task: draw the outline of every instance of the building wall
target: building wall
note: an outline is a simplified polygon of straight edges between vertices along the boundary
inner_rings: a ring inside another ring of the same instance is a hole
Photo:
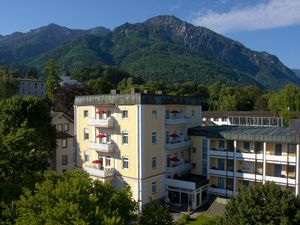
[[[37,96],[44,97],[46,94],[46,90],[45,83],[44,81],[27,79],[18,79],[19,83],[19,95],[22,96]]]

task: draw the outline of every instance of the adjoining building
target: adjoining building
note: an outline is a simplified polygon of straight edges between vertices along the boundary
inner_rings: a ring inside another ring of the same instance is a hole
[[[212,194],[229,197],[236,195],[241,187],[254,185],[258,182],[264,183],[268,181],[273,182],[279,185],[284,189],[290,190],[297,195],[299,194],[299,163],[300,157],[299,153],[300,137],[300,126],[292,126],[292,123],[289,127],[254,127],[222,126],[217,126],[197,127],[189,129],[189,135],[195,149],[195,155],[202,157],[198,161],[197,167],[201,170],[203,175],[206,174],[209,181],[209,194]],[[297,124],[295,119],[294,124]]]
[[[68,116],[65,114],[61,112],[51,112],[52,122],[52,123],[56,128],[57,132],[56,139],[56,149],[51,165],[52,165],[52,169],[59,173],[61,173],[68,170],[72,170],[75,166],[74,159],[74,123],[72,119]]]
[[[46,95],[46,89],[45,82],[41,80],[31,79],[24,79],[18,78],[20,79],[15,79],[17,80],[19,84],[18,93],[19,96],[32,96],[45,97]]]
[[[133,194],[134,199],[139,202],[140,207],[152,199],[162,199],[182,208],[196,209],[208,201],[208,194],[230,197],[236,195],[241,187],[253,185],[258,182],[272,181],[284,188],[293,191],[295,195],[299,195],[299,160],[300,126],[295,123],[288,128],[270,123],[262,126],[247,125],[233,126],[227,125],[202,127],[202,110],[200,100],[195,98],[140,93],[133,89],[131,94],[119,94],[115,91],[108,95],[88,96],[78,96],[75,100],[74,110],[75,122],[76,157],[77,166],[88,172],[92,178],[107,182],[111,182],[115,188],[122,188],[129,185]]]
[[[207,201],[207,192],[208,180],[200,174],[194,172],[195,159],[192,155],[191,150],[192,143],[188,135],[188,128],[194,127],[200,124],[202,120],[201,103],[199,99],[184,97],[138,93],[138,90],[132,90],[132,94],[115,94],[92,96],[80,96],[75,98],[75,132],[77,155],[77,165],[90,174],[93,178],[112,183],[117,188],[122,188],[129,185],[133,194],[134,199],[139,202],[140,207],[151,199],[165,199],[179,206],[189,207],[195,209]]]
[[[275,127],[279,127],[283,126],[283,118],[270,111],[214,111],[204,111],[203,114],[203,125],[224,125],[247,126],[255,126],[268,127],[272,126]]]

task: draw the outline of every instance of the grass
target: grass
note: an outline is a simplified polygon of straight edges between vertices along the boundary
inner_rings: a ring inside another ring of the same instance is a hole
[[[220,218],[216,216],[207,216],[203,214],[202,214],[198,216],[196,220],[192,221],[190,221],[186,224],[189,225],[216,225],[220,224]]]

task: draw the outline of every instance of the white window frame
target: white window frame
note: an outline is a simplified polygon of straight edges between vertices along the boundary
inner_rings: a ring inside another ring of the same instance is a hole
[[[152,131],[151,136],[151,143],[154,144],[152,145],[157,144],[157,132],[156,131]],[[155,140],[155,142],[152,141]],[[153,138],[154,138],[154,139],[153,140]]]
[[[64,123],[63,126],[64,131],[69,131],[69,124],[68,123]]]
[[[126,131],[122,131],[122,145],[128,145],[129,143],[129,133]],[[124,142],[124,138],[126,135],[124,134],[127,134],[127,143]]]
[[[84,140],[89,140],[89,128],[84,128]],[[87,134],[87,139],[86,137]]]
[[[67,139],[61,139],[61,142],[62,148],[67,148],[68,147],[68,143]]]
[[[129,158],[127,156],[123,156],[122,159],[122,167],[124,170],[128,170],[129,168]],[[125,167],[125,161],[127,163],[127,167]]]
[[[88,151],[84,151],[84,162],[89,162],[89,156]]]
[[[156,169],[157,167],[157,158],[156,157],[152,157],[152,159],[151,163],[152,169]]]
[[[105,161],[105,165],[106,167],[110,167],[111,165],[111,157],[110,156],[106,156]]]
[[[129,115],[128,110],[123,110],[121,111],[122,115],[122,119],[128,119],[129,116],[127,115]]]
[[[153,181],[151,185],[152,194],[156,194],[157,192],[157,186],[156,181]]]

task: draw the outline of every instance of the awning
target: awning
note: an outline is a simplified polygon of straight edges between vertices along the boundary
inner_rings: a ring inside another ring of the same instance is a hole
[[[102,164],[102,160],[100,159],[96,160],[93,160],[92,163],[95,164]]]
[[[172,161],[178,161],[180,160],[176,157],[174,157],[169,159]]]
[[[101,133],[97,135],[96,138],[102,138],[106,137],[106,135]]]
[[[99,110],[95,112],[97,113],[95,114],[103,114],[107,112],[104,110]]]
[[[170,137],[175,138],[179,137],[179,135],[175,133],[174,133],[170,135]]]

